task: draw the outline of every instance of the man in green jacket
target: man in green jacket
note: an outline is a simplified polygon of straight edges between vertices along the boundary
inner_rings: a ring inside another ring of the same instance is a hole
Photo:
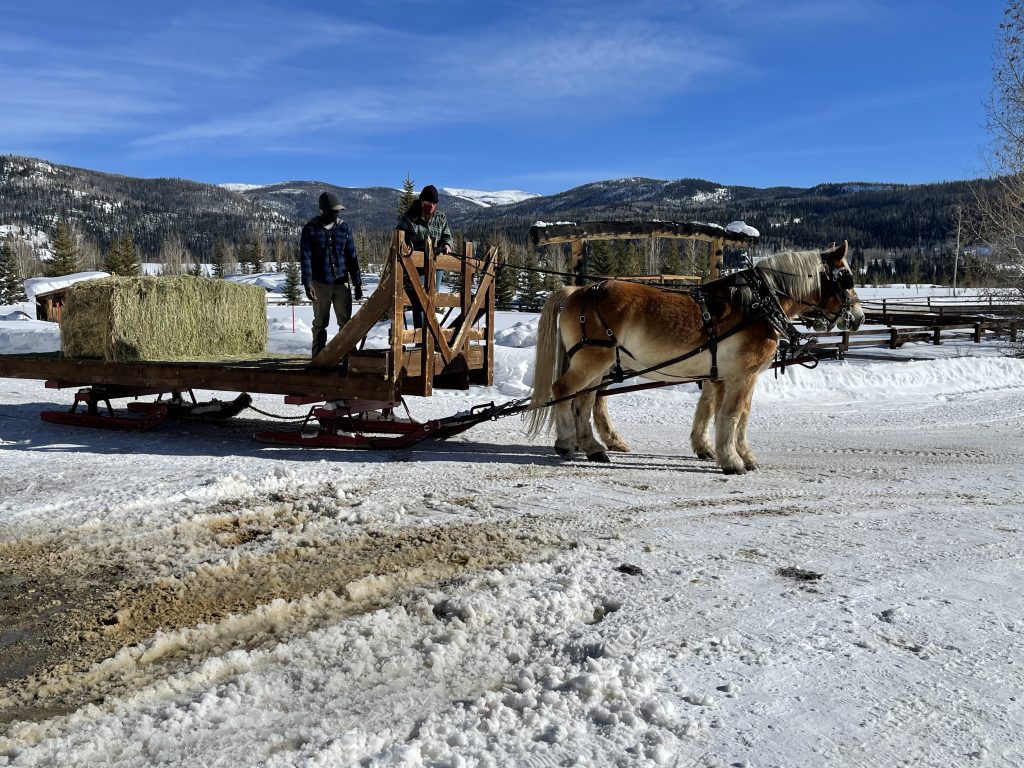
[[[404,232],[404,242],[414,250],[425,251],[426,243],[429,237],[434,254],[450,254],[454,240],[444,213],[438,210],[438,191],[434,185],[426,185],[417,198],[403,214],[399,215],[395,229]],[[425,315],[422,307],[413,299],[414,303],[412,309],[414,328],[423,328]],[[438,270],[435,288],[439,290],[442,280],[442,272]],[[424,275],[420,270],[420,282],[425,285]]]
[[[426,240],[429,236],[435,254],[446,254],[451,252],[454,240],[444,213],[438,210],[439,195],[435,185],[426,185],[418,197],[403,214],[399,216],[396,229],[405,232],[405,242],[415,250],[424,250]]]

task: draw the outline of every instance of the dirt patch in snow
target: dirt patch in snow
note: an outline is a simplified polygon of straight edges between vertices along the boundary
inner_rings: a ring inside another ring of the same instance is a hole
[[[61,714],[196,666],[229,650],[266,647],[350,615],[388,605],[412,586],[463,576],[474,571],[543,558],[566,544],[535,518],[380,529],[364,527],[351,537],[326,541],[294,539],[282,545],[269,539],[276,522],[219,514],[204,523],[223,555],[172,577],[130,567],[107,548],[59,536],[6,543],[0,549],[0,721],[37,720]],[[169,535],[166,550],[155,545],[151,557],[165,559],[174,546]],[[264,548],[247,551],[240,548],[259,538],[267,538]]]

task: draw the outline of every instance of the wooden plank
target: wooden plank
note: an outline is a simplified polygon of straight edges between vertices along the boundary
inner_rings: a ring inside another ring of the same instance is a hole
[[[616,277],[615,280],[635,282],[678,282],[697,283],[701,282],[701,277],[697,275],[681,275],[658,274],[654,275],[643,275],[621,276]]]
[[[460,272],[460,277],[461,291],[459,295],[460,301],[461,325],[472,325],[468,312],[471,299],[473,280],[476,272],[483,267],[479,264],[471,271],[469,261],[476,261],[473,257],[473,243],[467,241],[464,246],[464,255]]]
[[[396,381],[403,377],[405,372],[400,364],[402,352],[402,340],[400,331],[404,328],[405,283],[408,278],[404,270],[404,265],[398,257],[399,252],[404,246],[403,233],[399,230],[394,230],[391,245],[389,252],[389,262],[390,272],[394,277],[392,288],[392,322],[390,338],[390,345],[392,366],[389,372],[389,377],[392,381]]]
[[[459,331],[452,343],[452,348],[455,353],[461,352],[466,345],[470,328],[472,324],[472,318],[476,318],[476,313],[483,308],[487,296],[490,292],[494,279],[494,269],[487,269],[470,306]],[[492,247],[488,254],[492,258],[483,260],[485,264],[493,263],[493,258],[496,254],[496,248]],[[493,328],[492,314],[488,314],[488,329]],[[493,338],[491,338],[491,344],[493,344]]]
[[[414,277],[408,282],[424,310],[424,327],[438,344],[439,352],[446,361],[450,361],[452,352],[439,327],[433,305],[428,299],[423,287],[419,282],[415,267],[409,257],[401,254],[400,258],[408,274]],[[432,282],[428,274],[428,288]],[[430,345],[424,344],[425,348]]]
[[[301,394],[325,400],[358,397],[373,399],[394,399],[400,396],[400,388],[379,377],[346,376],[335,370],[324,371],[308,369],[304,364],[265,361],[242,363],[186,363],[180,362],[110,363],[99,360],[74,360],[56,356],[16,356],[0,355],[0,377],[51,380],[59,383],[64,387],[92,386],[96,385],[172,389],[187,389],[291,395]]]
[[[440,307],[457,307],[461,306],[461,294],[436,293],[434,299],[435,308]]]
[[[711,250],[709,258],[709,271],[708,280],[711,281],[718,279],[721,275],[721,270],[723,266],[724,244],[724,238],[712,238],[710,246]]]
[[[471,243],[467,243],[465,255],[461,257],[455,254],[438,254],[434,256],[434,268],[452,272],[461,271],[463,265],[476,269],[480,268],[480,262],[472,257]],[[418,268],[422,268],[427,257],[423,251],[412,251],[410,257],[414,265]]]
[[[721,240],[733,245],[749,245],[758,242],[759,238],[742,233],[728,231],[721,227],[698,222],[642,222],[596,221],[592,222],[534,225],[530,230],[530,238],[534,246],[572,242],[576,240],[596,240],[637,239],[650,237],[669,238],[682,238],[709,241]]]
[[[496,282],[492,279],[487,288],[485,300],[486,313],[485,328],[486,334],[485,343],[481,348],[485,356],[482,375],[471,374],[470,380],[474,383],[481,384],[485,386],[493,386],[494,349],[495,345],[494,339],[496,300]],[[492,266],[488,271],[493,278],[498,259],[497,248],[492,246],[488,252],[486,262]]]

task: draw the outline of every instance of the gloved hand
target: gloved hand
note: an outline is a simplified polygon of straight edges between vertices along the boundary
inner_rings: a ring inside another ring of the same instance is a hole
[[[363,295],[361,285],[354,285],[353,288],[354,299],[357,301],[362,301]]]
[[[306,297],[310,302],[315,301],[315,294],[311,285],[303,285]]]
[[[438,253],[446,255],[451,253],[451,247],[449,244],[445,244],[439,249]]]

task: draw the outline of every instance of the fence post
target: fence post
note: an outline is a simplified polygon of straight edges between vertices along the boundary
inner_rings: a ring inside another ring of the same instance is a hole
[[[979,322],[975,324],[974,331],[974,343],[981,343],[983,334],[983,324]]]
[[[850,345],[850,331],[842,331],[842,335],[840,345],[840,350],[845,353],[849,351]]]
[[[898,330],[894,327],[890,327],[890,334],[889,349],[898,349]]]
[[[1009,339],[1011,343],[1015,343],[1017,340],[1017,322],[1011,322],[1009,328]]]
[[[932,343],[935,345],[941,345],[941,327],[936,325],[933,329],[933,338]]]

